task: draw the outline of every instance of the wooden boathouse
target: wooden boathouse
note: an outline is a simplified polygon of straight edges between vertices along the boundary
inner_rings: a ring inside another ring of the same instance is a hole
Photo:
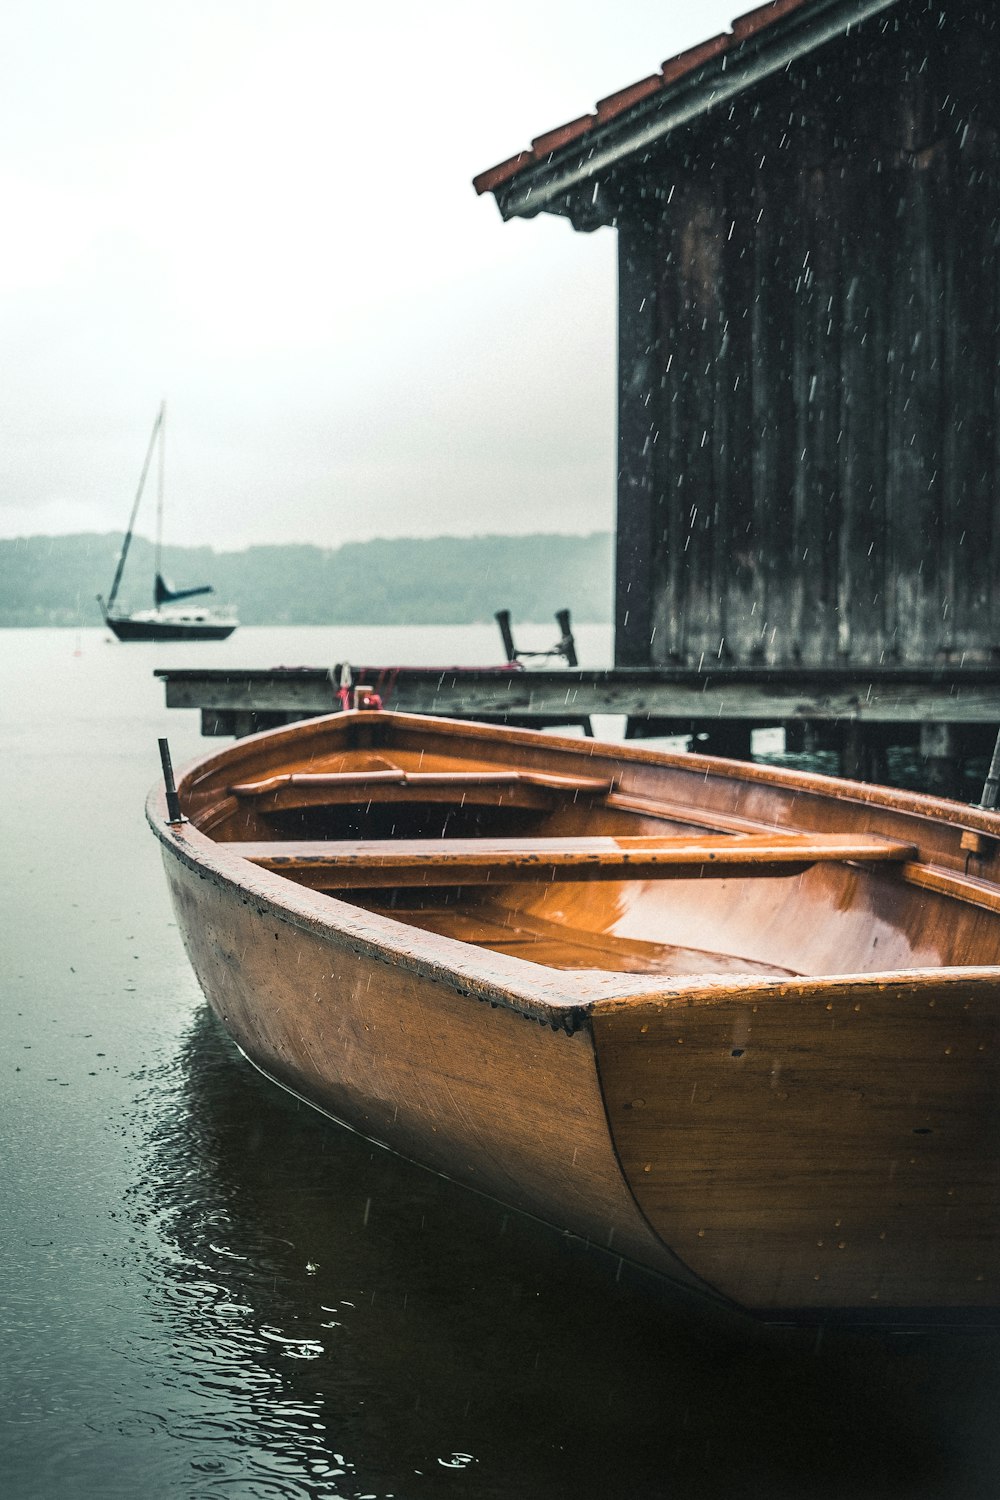
[[[779,677],[867,676],[883,710],[802,722],[815,743],[838,743],[851,770],[877,776],[885,743],[921,734],[921,726],[887,710],[902,668],[916,680],[997,666],[1000,655],[1000,330],[1000,103],[996,90],[1000,29],[994,6],[963,0],[774,0],[736,21],[731,30],[678,57],[475,179],[477,191],[492,193],[504,219],[558,213],[583,232],[613,225],[619,241],[619,455],[615,661],[619,668],[723,674],[751,694],[762,667]],[[957,705],[954,719],[925,722],[921,750],[943,764],[985,742]],[[738,754],[746,748],[748,722],[720,722],[713,743]],[[679,727],[650,719],[650,733]]]
[[[954,792],[960,761],[990,748],[1000,719],[1000,96],[1000,22],[986,0],[773,0],[735,21],[732,29],[677,57],[474,179],[507,219],[553,212],[584,232],[613,226],[619,243],[619,383],[615,670],[608,672],[392,673],[389,706],[531,725],[585,720],[590,713],[625,713],[629,735],[697,734],[699,749],[749,756],[752,728],[783,725],[789,748],[837,749],[844,773],[883,781],[890,745],[920,746],[927,788]],[[206,732],[242,732],[333,706],[328,672],[299,674],[165,672],[168,704],[202,707]]]

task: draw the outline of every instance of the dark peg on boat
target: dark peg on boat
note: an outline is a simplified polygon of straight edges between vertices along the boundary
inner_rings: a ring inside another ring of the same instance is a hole
[[[996,809],[1000,800],[1000,732],[998,732],[987,777],[983,789],[980,806],[985,809]]]
[[[164,738],[159,738],[158,742],[164,782],[168,813],[168,823],[173,824],[182,823],[186,821],[181,811],[174,778],[168,740]]]

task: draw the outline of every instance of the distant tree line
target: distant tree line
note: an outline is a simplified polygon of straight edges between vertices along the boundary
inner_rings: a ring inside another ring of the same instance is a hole
[[[606,532],[582,536],[552,534],[376,540],[328,549],[306,544],[259,546],[236,552],[217,552],[209,548],[164,547],[163,573],[178,586],[212,583],[218,605],[234,605],[243,624],[467,624],[491,619],[496,609],[508,607],[518,622],[549,620],[558,608],[568,607],[579,623],[606,623],[612,616],[612,537]],[[121,541],[120,534],[0,539],[0,626],[82,626],[100,623],[95,595],[109,592]],[[153,546],[146,538],[134,537],[118,602],[126,609],[152,606]]]

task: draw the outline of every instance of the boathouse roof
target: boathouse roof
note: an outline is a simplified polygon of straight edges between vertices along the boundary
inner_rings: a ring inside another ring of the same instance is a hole
[[[578,229],[591,229],[608,220],[604,213],[582,211],[578,189],[640,150],[650,148],[680,126],[688,125],[719,105],[789,67],[794,62],[867,21],[895,8],[900,0],[771,0],[734,20],[731,29],[665,61],[658,71],[619,90],[598,102],[595,110],[547,131],[532,140],[531,146],[478,175],[472,182],[478,194],[493,193],[503,218],[534,217],[541,211],[567,215]]]

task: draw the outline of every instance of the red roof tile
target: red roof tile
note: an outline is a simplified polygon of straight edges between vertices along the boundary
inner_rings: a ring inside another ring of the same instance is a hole
[[[530,163],[535,159],[532,151],[520,151],[516,155],[476,176],[473,180],[473,185],[478,194],[491,191]]]
[[[662,86],[669,84],[707,62],[727,49],[731,40],[729,33],[723,33],[664,62],[661,70]]]
[[[662,74],[654,74],[635,83],[599,101],[596,110],[597,119],[600,121],[608,118],[612,118],[662,87]]]
[[[785,15],[801,7],[808,0],[769,0],[769,3],[761,5],[737,18],[732,24],[732,33],[734,40],[739,41],[757,33]]]
[[[539,158],[553,152],[590,129],[595,122],[594,115],[584,115],[533,139],[532,148],[535,157]]]
[[[661,71],[617,91],[598,102],[595,114],[582,116],[537,137],[529,151],[522,151],[475,177],[472,183],[479,194],[494,190],[531,165],[583,135],[597,123],[605,123],[660,90],[668,87],[734,46],[755,35],[796,9],[810,4],[813,0],[769,0],[734,20],[731,32],[718,35],[663,62]]]

